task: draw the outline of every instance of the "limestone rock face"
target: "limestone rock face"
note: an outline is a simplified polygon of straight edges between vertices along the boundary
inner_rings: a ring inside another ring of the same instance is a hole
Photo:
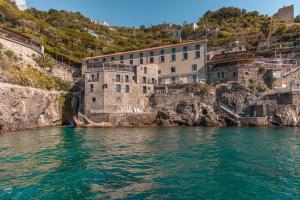
[[[299,118],[297,113],[298,113],[296,108],[294,107],[296,106],[283,106],[279,108],[274,115],[273,119],[273,123],[276,125],[280,126],[295,127],[299,126]]]
[[[61,98],[64,93],[58,92],[54,92],[36,89],[1,83],[0,84],[0,132],[16,131],[19,130],[30,129],[55,125],[61,125],[63,122],[63,117],[64,103]]]

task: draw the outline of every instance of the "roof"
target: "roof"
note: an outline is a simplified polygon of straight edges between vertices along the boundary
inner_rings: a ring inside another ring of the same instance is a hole
[[[234,52],[218,54],[214,56],[210,62],[211,63],[213,64],[222,63],[230,62],[238,60],[249,60],[253,59],[257,57],[257,54],[255,52],[249,51],[244,51],[240,52]]]
[[[124,54],[132,54],[141,52],[157,50],[163,48],[169,48],[181,46],[196,44],[202,43],[206,43],[208,41],[206,40],[199,40],[197,41],[188,42],[177,44],[167,45],[156,47],[148,48],[137,50],[129,51],[125,52],[121,52],[112,54],[102,55],[91,57],[90,57],[83,59],[84,61],[87,60],[98,58],[110,57],[111,56],[116,56]]]

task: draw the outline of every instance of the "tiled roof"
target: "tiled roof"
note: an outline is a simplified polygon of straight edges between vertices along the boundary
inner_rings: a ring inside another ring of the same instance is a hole
[[[99,58],[102,58],[107,57],[120,55],[125,54],[132,54],[142,52],[148,51],[152,51],[164,48],[171,48],[181,46],[196,44],[202,43],[206,43],[208,41],[204,40],[198,40],[200,41],[195,41],[182,43],[178,44],[167,45],[156,47],[142,49],[138,50],[123,52],[116,53],[112,54],[96,56],[92,57],[90,57],[83,59],[84,61],[87,60]]]

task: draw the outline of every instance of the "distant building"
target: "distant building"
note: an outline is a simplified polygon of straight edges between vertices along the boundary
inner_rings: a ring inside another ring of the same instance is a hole
[[[294,5],[289,5],[291,6],[284,7],[279,9],[277,13],[273,16],[276,18],[283,21],[288,23],[289,22],[294,22]]]
[[[109,23],[105,21],[102,21],[98,24],[109,27],[111,25]]]
[[[199,25],[196,23],[192,23],[191,25],[194,31],[195,30],[199,28]]]

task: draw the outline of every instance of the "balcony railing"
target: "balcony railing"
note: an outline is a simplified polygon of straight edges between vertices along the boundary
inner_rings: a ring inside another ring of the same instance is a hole
[[[119,64],[109,63],[93,62],[95,63],[88,63],[87,66],[87,71],[92,72],[99,72],[108,71],[125,72],[134,72],[134,67],[130,65]]]
[[[42,45],[40,43],[33,39],[27,36],[10,29],[4,27],[0,27],[0,37],[9,39],[23,44],[30,47],[35,50],[39,52],[40,53],[42,53]]]

